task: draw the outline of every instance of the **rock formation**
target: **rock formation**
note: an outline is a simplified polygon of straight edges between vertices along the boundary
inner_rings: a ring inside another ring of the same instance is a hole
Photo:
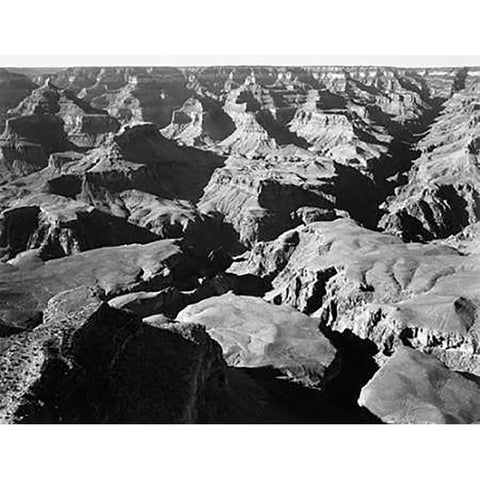
[[[479,85],[475,83],[469,87],[456,93],[444,104],[444,108],[425,137],[419,143],[419,148],[423,153],[416,162],[409,175],[408,183],[397,192],[386,204],[387,214],[382,218],[381,227],[388,231],[400,235],[405,241],[418,240],[429,240],[446,237],[458,233],[466,227],[478,221],[480,217],[478,160],[480,141],[479,118],[480,120]]]
[[[439,360],[406,347],[401,347],[395,353],[362,390],[359,400],[360,404],[364,405],[376,415],[387,423],[478,423],[480,416],[480,388],[477,380],[470,380],[460,374],[447,369]]]
[[[14,73],[2,68],[0,71],[0,130],[3,130],[7,111],[15,106],[28,95],[31,91],[35,89],[36,85],[28,76],[16,73]]]
[[[288,304],[323,321],[326,327],[339,331],[349,330],[359,337],[375,343],[380,357],[389,356],[398,345],[406,344],[436,355],[452,368],[473,373],[480,373],[477,340],[478,319],[477,310],[478,298],[479,260],[476,256],[463,256],[447,245],[406,244],[392,236],[361,228],[352,221],[339,219],[329,222],[318,222],[286,232],[272,242],[258,244],[243,262],[236,262],[230,269],[236,273],[259,275],[271,282],[272,290],[266,293],[266,298],[277,304]]]
[[[472,423],[480,422],[480,305],[479,122],[480,68],[404,68],[363,66],[257,67],[119,67],[0,71],[0,267],[0,422],[11,423]]]
[[[96,109],[67,89],[62,90],[55,86],[48,78],[44,85],[36,89],[17,106],[7,112],[12,117],[35,115],[35,116],[56,115],[62,119],[64,128],[70,141],[78,147],[90,148],[100,145],[110,133],[115,133],[119,127],[119,122],[104,110]]]
[[[181,311],[177,317],[178,322],[198,323],[204,325],[211,336],[220,343],[227,364],[238,367],[259,368],[268,368],[279,372],[279,374],[311,387],[320,387],[335,358],[335,349],[321,333],[312,319],[290,308],[274,306],[258,298],[228,295],[206,299]]]
[[[0,411],[0,420],[4,423],[187,423],[211,420],[215,412],[213,405],[219,402],[225,381],[225,367],[219,347],[198,325],[167,324],[156,326],[110,308],[97,299],[94,293],[87,288],[66,291],[52,298],[45,309],[45,322],[33,331],[3,340],[0,368],[2,379],[2,405]]]
[[[123,246],[101,248],[79,253],[63,258],[42,262],[33,251],[18,255],[7,263],[1,263],[0,280],[2,294],[0,308],[0,325],[10,328],[27,328],[41,319],[41,313],[49,299],[62,291],[80,286],[92,286],[100,290],[106,298],[141,289],[151,289],[156,290],[175,285],[187,289],[196,287],[200,266],[196,260],[183,251],[178,240],[161,240],[143,245],[135,244]]]

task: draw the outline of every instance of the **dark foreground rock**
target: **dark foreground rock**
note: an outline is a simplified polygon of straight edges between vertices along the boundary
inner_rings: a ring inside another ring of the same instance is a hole
[[[0,70],[0,122],[4,130],[0,138],[0,419],[8,423],[479,423],[480,325],[479,103],[479,68],[416,69],[336,66],[324,67],[72,68],[48,75],[31,69],[32,81]]]
[[[222,400],[222,389],[225,383],[225,365],[221,356],[221,349],[206,333],[203,327],[190,324],[165,324],[158,326],[144,323],[137,318],[106,306],[89,288],[79,288],[59,294],[50,301],[44,313],[46,322],[33,331],[2,340],[0,359],[0,420],[4,423],[182,423],[211,420],[216,412],[216,403]]]
[[[44,323],[32,331],[0,339],[0,422],[8,423],[332,423],[376,422],[376,418],[359,408],[355,411],[345,410],[335,404],[335,399],[317,388],[311,388],[282,377],[270,368],[247,368],[227,366],[222,356],[222,348],[207,333],[203,325],[173,322],[160,315],[142,320],[133,314],[112,308],[102,301],[94,289],[80,287],[59,294],[50,300],[44,312]]]

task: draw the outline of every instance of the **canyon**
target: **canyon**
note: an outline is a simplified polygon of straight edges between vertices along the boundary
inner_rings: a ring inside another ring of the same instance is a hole
[[[250,67],[99,67],[0,69],[0,423],[479,423],[480,410],[480,68],[413,68],[360,66]]]

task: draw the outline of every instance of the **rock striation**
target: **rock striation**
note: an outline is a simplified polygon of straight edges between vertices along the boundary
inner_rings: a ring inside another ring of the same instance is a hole
[[[137,227],[120,218],[103,212],[82,202],[66,198],[59,195],[50,195],[46,194],[28,197],[22,200],[14,207],[3,211],[0,215],[0,255],[3,260],[8,260],[15,257],[18,253],[33,249],[38,250],[39,257],[45,260],[72,254],[90,249],[134,243],[148,243],[161,238],[145,229]]]
[[[479,192],[478,159],[480,142],[479,132],[480,106],[478,102],[479,86],[475,82],[468,88],[455,93],[444,105],[443,109],[428,133],[419,143],[419,148],[422,152],[410,173],[407,184],[388,200],[385,206],[387,212],[381,220],[380,226],[387,231],[400,236],[406,241],[418,240],[425,241],[447,237],[460,232],[466,227],[478,221],[480,213],[478,200]]]
[[[331,222],[317,222],[286,232],[274,241],[258,244],[243,262],[236,262],[230,270],[238,274],[254,274],[269,280],[273,288],[265,296],[274,304],[287,304],[321,319],[325,326],[336,331],[350,331],[376,345],[381,362],[392,353],[397,345],[405,344],[435,355],[451,368],[478,374],[480,370],[478,351],[478,299],[479,259],[475,256],[463,256],[454,249],[445,245],[406,244],[395,237],[361,228],[350,220],[337,219]]]
[[[7,112],[9,109],[14,107],[35,89],[37,86],[27,75],[11,72],[9,70],[1,68],[0,71],[0,130],[3,130]]]
[[[480,239],[478,146],[480,67],[448,68],[405,68],[362,66],[117,67],[0,70],[0,265],[0,422],[18,423],[479,423],[480,347]]]
[[[63,120],[64,128],[70,141],[78,147],[90,148],[100,145],[110,133],[115,133],[119,127],[119,122],[105,111],[93,107],[85,101],[77,97],[74,93],[67,89],[63,90],[55,86],[48,78],[44,85],[32,91],[30,95],[21,101],[18,106],[8,111],[8,115],[12,117],[35,115],[56,115]]]
[[[216,155],[178,146],[161,135],[153,124],[142,124],[124,129],[87,153],[73,152],[56,152],[51,154],[47,163],[30,168],[17,183],[14,177],[0,192],[0,201],[3,205],[3,217],[8,217],[0,227],[6,257],[31,248],[41,248],[46,257],[51,258],[96,247],[138,242],[143,243],[157,239],[185,237],[188,242],[206,254],[221,244],[232,245],[237,241],[230,227],[225,227],[219,213],[203,214],[193,204],[214,169],[224,161]],[[28,226],[21,221],[28,218]]]

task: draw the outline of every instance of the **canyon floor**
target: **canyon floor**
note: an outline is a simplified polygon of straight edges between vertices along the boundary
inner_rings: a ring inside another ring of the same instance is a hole
[[[0,423],[480,423],[480,68],[308,67],[244,67],[84,67],[60,69],[0,69],[0,256]]]

